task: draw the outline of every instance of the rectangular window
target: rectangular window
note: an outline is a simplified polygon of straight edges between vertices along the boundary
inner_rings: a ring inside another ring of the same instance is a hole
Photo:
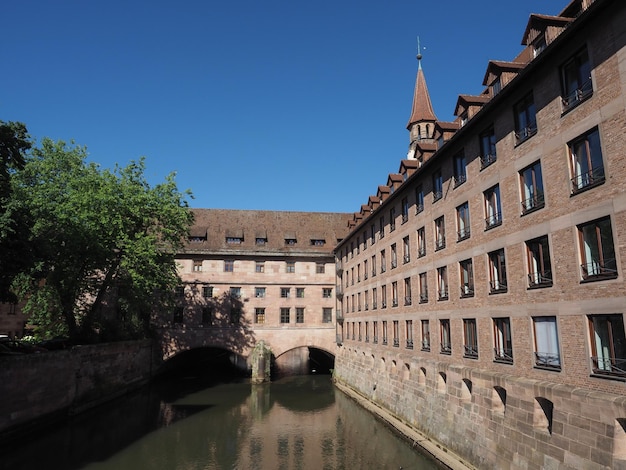
[[[297,244],[297,239],[295,238],[285,238],[284,241],[286,246],[293,246]]]
[[[457,222],[457,241],[461,241],[470,238],[470,224],[469,205],[467,201],[456,208]]]
[[[316,272],[317,274],[321,274],[325,273],[325,263],[316,263]]]
[[[454,168],[454,186],[455,188],[462,184],[466,182],[467,178],[466,165],[466,159],[463,151],[462,151],[455,155],[453,160]]]
[[[295,273],[295,262],[291,261],[287,261],[286,264],[286,272],[289,273]]]
[[[366,311],[369,310],[369,292],[370,291],[366,290],[364,292],[364,308]]]
[[[408,220],[409,211],[409,207],[408,198],[404,197],[401,202],[402,214],[402,224],[406,223]]]
[[[378,323],[377,321],[373,321],[372,323],[373,327],[373,343],[378,343]]]
[[[387,287],[388,286],[384,285],[382,286],[381,287],[381,305],[383,309],[387,307]]]
[[[489,260],[490,291],[491,294],[507,292],[507,280],[506,273],[505,254],[504,249],[500,249],[488,254]]]
[[[255,240],[256,245],[257,245],[261,246],[266,244],[267,242],[267,238],[265,237],[257,237]]]
[[[361,311],[361,292],[357,293],[357,311]]]
[[[582,276],[582,280],[587,281],[617,277],[617,265],[615,257],[615,251],[610,217],[606,217],[579,226],[578,228],[580,249],[582,262],[581,266]]]
[[[393,346],[395,347],[399,347],[399,321],[394,319],[393,324]]]
[[[323,288],[323,290],[322,294],[323,298],[332,298],[332,288]]]
[[[599,133],[597,127],[582,136],[574,140],[568,144],[570,159],[570,164],[572,191],[573,195],[577,193],[604,183],[605,179],[605,175]]]
[[[282,287],[280,290],[280,294],[281,298],[290,298],[290,288],[288,288]]]
[[[430,337],[429,320],[421,320],[421,351],[430,351]]]
[[[393,206],[390,210],[390,231],[394,231],[396,227],[396,212],[394,207]]]
[[[367,280],[369,276],[369,270],[368,261],[367,259],[363,261],[363,272],[364,280]]]
[[[358,237],[357,235],[356,250],[357,256],[360,252],[361,240],[360,234]]]
[[[391,245],[391,269],[393,269],[397,267],[397,254],[396,245],[395,243]]]
[[[373,255],[371,261],[372,273],[371,271],[372,277],[376,276],[376,255]]]
[[[372,288],[372,309],[377,309],[377,288]]]
[[[449,319],[440,319],[440,354],[451,354],[451,338],[450,323]]]
[[[193,260],[193,272],[201,272],[202,270],[202,260]]]
[[[435,236],[435,252],[445,248],[446,244],[445,235],[445,224],[444,215],[434,220]]]
[[[382,343],[383,345],[387,345],[388,343],[388,330],[387,321],[382,320]]]
[[[563,113],[568,111],[593,95],[593,89],[591,75],[591,66],[586,48],[577,53],[564,64],[561,68],[561,79],[562,95]]]
[[[544,191],[542,177],[541,166],[539,160],[528,167],[519,172],[522,201],[522,214],[524,214],[543,208],[545,205]]]
[[[226,243],[229,244],[238,244],[236,245],[243,243],[244,239],[241,237],[226,237]]]
[[[361,267],[360,262],[357,266],[357,282],[360,282],[361,280]]]
[[[624,327],[623,315],[619,314],[611,315],[595,315],[589,316],[589,325],[591,337],[592,352],[593,356],[591,357],[592,369],[594,374],[622,377],[626,377],[626,339]]]
[[[418,258],[420,258],[426,255],[426,244],[425,231],[425,227],[422,227],[417,230],[417,252]]]
[[[286,324],[290,323],[290,308],[287,308],[284,307],[280,308],[280,323],[282,324]]]
[[[513,363],[513,356],[511,332],[510,319],[508,318],[493,318],[494,336],[494,361],[496,362]]]
[[[385,227],[384,220],[384,216],[381,216],[379,219],[379,239],[385,238],[384,237],[385,233],[384,232],[384,225]]]
[[[433,202],[435,202],[442,198],[443,194],[443,180],[441,170],[439,169],[434,172],[432,176],[433,194]]]
[[[474,297],[473,267],[472,259],[467,259],[459,262],[460,269],[461,291],[461,298]]]
[[[313,246],[325,246],[326,241],[323,239],[311,239],[309,243]]]
[[[296,323],[302,324],[303,322],[304,324],[304,308],[300,307],[296,308]]]
[[[255,323],[258,324],[264,324],[265,322],[265,308],[255,308]]]
[[[416,201],[416,215],[420,213],[424,210],[424,197],[423,188],[421,184],[420,185],[416,187],[415,191]]]
[[[255,264],[255,272],[258,273],[264,273],[265,271],[265,263],[262,261],[257,261]]]
[[[266,288],[264,287],[255,287],[255,298],[265,298],[266,290]]]
[[[385,250],[381,250],[380,254],[381,264],[380,268],[380,272],[383,273],[386,271],[386,255]]]
[[[548,240],[548,236],[543,236],[526,242],[528,269],[528,275],[529,287],[549,287],[553,284],[551,269],[550,254]]]
[[[375,225],[373,224],[371,224],[370,229],[370,244],[372,245],[376,242],[375,233]]]
[[[480,153],[481,151],[480,160],[480,169],[482,170],[490,165],[495,162],[497,158],[496,149],[496,141],[494,128],[491,127],[479,135],[480,143]]]
[[[411,278],[409,277],[404,279],[404,305],[407,306],[412,304],[411,287]]]
[[[442,301],[443,300],[448,300],[448,289],[447,272],[447,268],[448,267],[445,266],[437,268],[438,295],[438,300]]]
[[[477,328],[476,321],[475,319],[463,319],[464,343],[464,357],[475,359],[478,358]]]
[[[230,291],[230,297],[234,299],[240,299],[241,297],[241,287],[230,287],[229,293]]]
[[[323,315],[322,322],[325,323],[331,323],[332,321],[332,308],[323,308]]]
[[[409,349],[413,349],[413,329],[412,320],[406,320],[405,323],[406,344],[406,348]]]
[[[502,217],[500,196],[499,185],[495,185],[484,192],[485,216],[485,231],[502,224]]]
[[[299,298],[304,298],[305,296],[305,289],[303,288],[296,288],[296,297]]]
[[[515,129],[516,145],[520,144],[528,139],[537,133],[536,110],[532,93],[529,93],[514,106],[515,120]]]
[[[424,272],[419,274],[419,289],[420,303],[424,303],[428,302],[428,297],[427,278],[427,274],[428,273]]]
[[[211,286],[203,286],[202,290],[203,292],[203,297],[206,298],[212,298],[213,296],[213,287]]]
[[[544,317],[533,317],[533,321],[535,354],[535,367],[544,368],[560,370],[561,366],[556,316],[546,316]]]
[[[233,272],[234,270],[234,260],[224,260],[224,272]]]
[[[398,290],[397,281],[393,281],[392,284],[392,305],[393,307],[397,307],[398,305]]]
[[[409,263],[410,261],[410,251],[409,236],[407,236],[403,238],[403,264]]]

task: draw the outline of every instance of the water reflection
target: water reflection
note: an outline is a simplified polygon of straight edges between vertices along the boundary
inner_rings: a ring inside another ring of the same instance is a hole
[[[194,380],[182,380],[173,386],[149,388],[95,412],[83,414],[61,429],[33,440],[30,444],[3,455],[0,469],[36,469],[43,468],[104,470],[147,469],[243,469],[247,470],[284,469],[319,470],[356,469],[433,469],[437,467],[415,452],[410,445],[390,432],[387,428],[332,386],[329,376],[304,376],[286,378],[270,384],[254,386],[242,381],[216,385]]]

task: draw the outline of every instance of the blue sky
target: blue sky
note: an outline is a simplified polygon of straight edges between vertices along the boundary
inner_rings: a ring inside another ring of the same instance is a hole
[[[178,187],[193,191],[192,207],[340,212],[356,212],[399,165],[408,148],[407,125],[417,65],[417,35],[424,47],[422,65],[437,118],[451,121],[458,94],[479,94],[488,59],[511,60],[520,52],[522,36],[530,13],[559,14],[568,0],[487,1],[331,0],[200,1],[86,0],[20,0],[4,4],[0,48],[3,64],[0,92],[0,120],[25,122],[33,137],[70,141],[86,146],[91,159],[107,169],[146,156],[148,179],[153,183],[162,181],[169,172],[176,172]]]

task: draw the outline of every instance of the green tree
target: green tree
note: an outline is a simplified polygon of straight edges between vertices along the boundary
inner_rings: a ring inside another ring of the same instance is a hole
[[[15,277],[12,288],[26,303],[25,310],[40,337],[64,333],[74,338],[107,340],[134,337],[147,332],[152,309],[169,308],[170,294],[180,282],[173,256],[181,247],[193,219],[185,198],[190,194],[178,191],[173,175],[168,175],[163,183],[151,186],[144,177],[145,163],[143,159],[112,171],[100,169],[96,164],[86,162],[86,148],[44,138],[40,147],[33,149],[22,170],[13,175],[13,209],[27,215],[30,221],[29,243],[32,249],[32,263]]]
[[[24,242],[24,233],[28,230],[20,213],[13,212],[7,205],[11,194],[11,176],[24,166],[26,155],[32,144],[26,127],[23,123],[0,121],[0,301],[15,301],[15,297],[10,291],[10,284],[13,277],[28,261],[28,248]]]

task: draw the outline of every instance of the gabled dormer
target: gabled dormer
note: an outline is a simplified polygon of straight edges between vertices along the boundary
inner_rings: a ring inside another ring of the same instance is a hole
[[[490,100],[489,95],[483,94],[479,95],[459,95],[454,114],[459,118],[461,126],[465,125],[469,119],[471,119],[482,107],[486,103]]]
[[[533,52],[533,57],[539,55],[573,20],[573,18],[557,16],[535,14],[531,14],[521,43],[531,48]]]
[[[441,148],[454,134],[460,127],[460,121],[451,121],[453,122],[437,121],[435,124],[435,128],[434,137],[436,144],[437,149]]]
[[[488,87],[490,96],[492,97],[499,93],[501,89],[505,86],[525,67],[525,63],[517,62],[509,62],[490,60],[482,84]]]
[[[369,205],[365,204],[362,204],[361,207],[360,213],[362,218],[366,218],[371,213],[371,209]]]
[[[418,167],[421,167],[425,162],[429,160],[436,151],[438,147],[437,142],[420,142],[416,147],[416,160],[418,163]]]
[[[368,205],[371,209],[371,211],[373,211],[377,209],[380,204],[381,201],[379,197],[378,196],[371,195],[368,199]]]
[[[403,181],[406,181],[416,170],[419,166],[418,160],[410,160],[406,159],[401,161],[399,170],[399,174],[402,175]]]
[[[389,196],[390,192],[390,188],[388,186],[380,185],[378,187],[377,196],[379,199],[381,204],[383,203],[385,199]]]
[[[387,186],[391,194],[402,184],[403,180],[402,175],[400,174],[390,174],[388,175]]]

